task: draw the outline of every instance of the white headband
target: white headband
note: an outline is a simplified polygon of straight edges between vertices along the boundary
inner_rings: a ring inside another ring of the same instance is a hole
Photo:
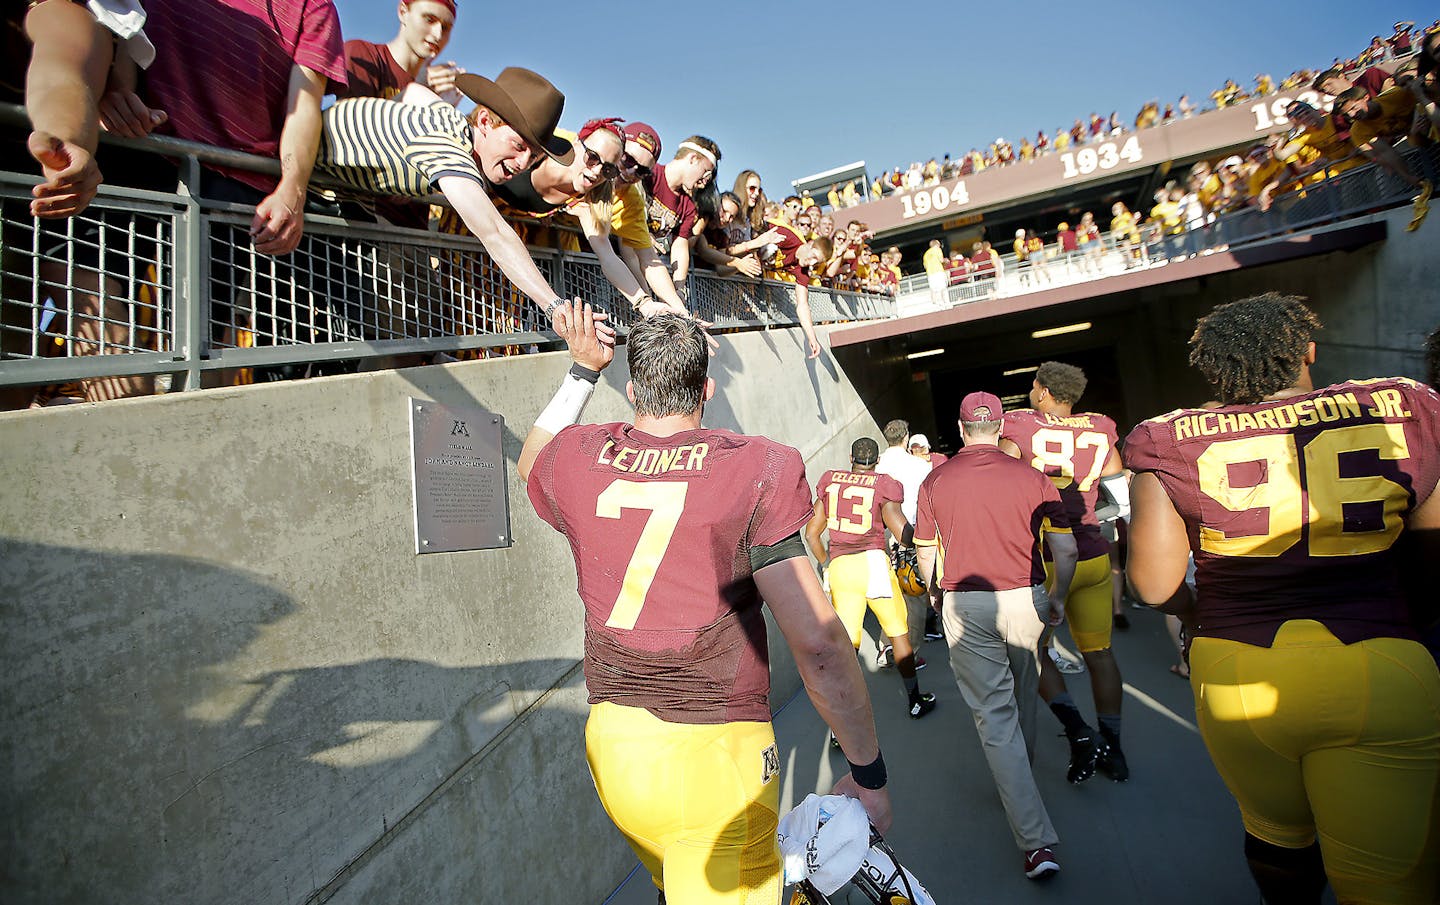
[[[679,144],[679,149],[687,149],[699,154],[709,160],[713,165],[717,165],[717,161],[715,155],[705,148],[693,143],[687,141]]]

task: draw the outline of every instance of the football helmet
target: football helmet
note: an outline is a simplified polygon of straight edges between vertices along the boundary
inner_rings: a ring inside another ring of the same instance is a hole
[[[909,870],[901,865],[892,848],[872,826],[871,831],[871,847],[861,867],[848,883],[874,905],[934,905],[934,899]],[[790,899],[790,905],[828,905],[832,901],[823,894],[807,879],[796,883]]]
[[[897,544],[892,544],[892,560],[898,582],[903,593],[910,596],[921,596],[927,593],[926,584],[920,576],[916,552],[913,547],[907,548],[901,547]]]

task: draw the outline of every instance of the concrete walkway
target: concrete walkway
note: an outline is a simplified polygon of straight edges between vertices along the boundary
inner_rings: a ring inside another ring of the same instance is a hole
[[[943,641],[928,642],[920,650],[930,663],[920,674],[922,689],[937,694],[938,710],[919,722],[905,714],[901,684],[893,670],[876,671],[869,643],[862,650],[882,745],[890,771],[896,822],[886,839],[939,903],[1166,903],[1172,905],[1261,902],[1241,856],[1242,830],[1238,810],[1213,769],[1195,726],[1190,686],[1167,670],[1176,658],[1159,613],[1127,608],[1132,628],[1115,632],[1114,646],[1126,683],[1123,738],[1133,777],[1120,785],[1100,775],[1076,787],[1064,781],[1069,750],[1053,716],[1042,710],[1035,774],[1062,842],[1055,849],[1063,870],[1046,882],[1026,879],[979,745],[972,718],[954,682]],[[846,762],[826,744],[826,729],[803,693],[783,708],[774,721],[785,775],[781,804],[786,810],[813,790],[828,789]],[[607,905],[652,905],[657,898],[647,873],[637,868]],[[1088,675],[1066,676],[1072,694],[1093,724]],[[860,903],[869,901],[847,887],[833,901]],[[1074,651],[1067,632],[1061,631],[1062,646]]]

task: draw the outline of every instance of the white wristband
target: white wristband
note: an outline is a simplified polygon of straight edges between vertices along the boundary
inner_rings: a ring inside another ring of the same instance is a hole
[[[548,405],[536,419],[534,426],[554,435],[559,433],[563,428],[577,423],[586,404],[595,390],[595,384],[567,373],[560,387]]]
[[[1131,509],[1129,487],[1129,480],[1123,472],[1102,477],[1100,483],[1100,487],[1103,493],[1118,509],[1117,517],[1128,521]]]

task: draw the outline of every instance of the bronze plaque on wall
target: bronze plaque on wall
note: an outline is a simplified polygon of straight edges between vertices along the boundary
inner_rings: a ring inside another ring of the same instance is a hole
[[[511,547],[506,469],[502,446],[504,424],[502,416],[478,408],[448,405],[410,398],[408,404],[410,413],[416,553],[431,553]]]

